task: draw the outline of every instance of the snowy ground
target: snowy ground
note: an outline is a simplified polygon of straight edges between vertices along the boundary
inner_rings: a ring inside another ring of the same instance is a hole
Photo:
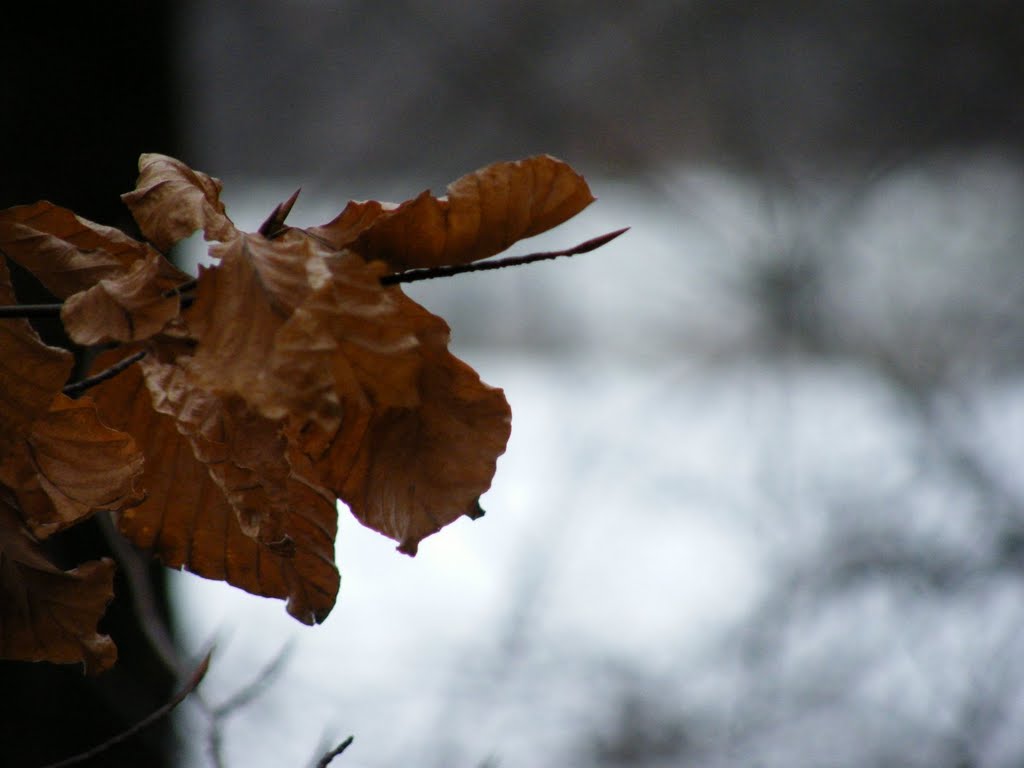
[[[935,177],[905,175],[882,185],[835,226],[844,203],[826,193],[780,212],[743,181],[709,174],[683,174],[656,191],[593,181],[600,200],[577,220],[513,253],[564,246],[627,224],[634,230],[600,252],[521,270],[464,277],[418,288],[413,295],[453,325],[456,352],[507,393],[514,412],[513,435],[479,522],[462,521],[423,543],[415,560],[395,553],[393,543],[361,527],[342,509],[337,558],[342,574],[340,601],[323,627],[306,628],[289,619],[281,605],[187,575],[174,576],[174,598],[185,645],[194,650],[216,637],[218,650],[203,690],[214,702],[230,695],[287,643],[294,644],[290,661],[271,688],[233,720],[225,732],[228,766],[306,765],[320,747],[354,733],[356,744],[338,762],[348,766],[544,766],[585,765],[579,751],[586,737],[612,728],[616,698],[626,679],[658,701],[706,702],[711,709],[740,711],[749,685],[715,653],[735,641],[784,567],[819,547],[833,519],[822,511],[864,499],[900,499],[888,519],[905,521],[912,540],[943,544],[953,557],[984,559],[977,507],[928,472],[929,434],[891,380],[847,358],[766,356],[762,317],[744,286],[753,271],[787,257],[826,221],[836,269],[824,273],[820,293],[834,310],[847,345],[853,333],[918,338],[956,306],[977,310],[966,298],[1001,286],[1004,303],[1021,293],[997,257],[980,268],[933,228],[985,233],[987,253],[1013,248],[1015,209],[993,191],[1020,193],[1020,179],[982,162]],[[1022,457],[1020,383],[1000,377],[956,406],[967,444],[983,444],[997,474],[1010,476]],[[885,648],[906,604],[890,597],[850,610],[866,619],[864,648]],[[243,228],[254,229],[290,186],[250,187],[242,204],[226,182],[229,211]],[[755,751],[767,764],[790,765],[801,736],[776,729]],[[295,209],[299,225],[325,222],[344,202],[321,197]],[[1020,587],[985,594],[1010,635],[1020,613],[996,608]],[[903,668],[882,664],[872,694],[891,702],[891,684]],[[842,639],[804,638],[811,657]],[[718,734],[718,764],[729,765],[730,736]],[[940,644],[921,663],[950,663]],[[917,263],[927,279],[893,279]],[[928,699],[900,687],[908,709]],[[850,641],[850,625],[839,621],[827,626]],[[185,712],[182,728],[199,728],[195,713]],[[792,666],[802,664],[799,647],[784,659]],[[932,346],[911,349],[927,362]],[[957,610],[972,627],[981,619]]]

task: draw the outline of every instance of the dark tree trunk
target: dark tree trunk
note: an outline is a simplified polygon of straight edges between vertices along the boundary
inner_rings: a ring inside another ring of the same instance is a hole
[[[138,155],[144,151],[174,152],[177,145],[174,106],[176,102],[172,72],[173,19],[170,2],[107,2],[62,4],[24,3],[3,12],[5,33],[0,49],[4,109],[0,113],[0,208],[47,199],[101,223],[130,229],[131,222],[118,197],[133,186]],[[79,666],[0,662],[0,765],[33,767],[57,760],[88,748],[135,723],[170,698],[174,681],[146,642],[127,598],[128,590],[120,573],[114,587],[118,595],[100,626],[120,647],[116,669],[96,678],[86,678]],[[173,762],[170,724],[165,720],[88,764],[110,766],[170,766]],[[96,524],[90,521],[54,538],[52,556],[65,568],[110,552]],[[32,302],[53,300],[22,270],[13,269],[19,301]],[[38,326],[48,343],[66,343],[58,325]],[[164,599],[163,577],[155,567],[150,574],[159,601]],[[166,616],[166,605],[156,606]]]

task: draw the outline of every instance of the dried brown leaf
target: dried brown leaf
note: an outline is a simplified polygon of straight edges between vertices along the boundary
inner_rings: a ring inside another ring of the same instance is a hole
[[[458,179],[447,187],[447,196],[436,198],[427,192],[390,210],[381,204],[353,203],[328,225],[311,230],[311,234],[325,239],[335,247],[349,247],[368,260],[383,259],[393,271],[469,263],[501,252],[519,240],[541,233],[571,218],[595,200],[584,179],[567,164],[545,154],[513,162],[495,163]]]
[[[399,541],[403,551],[414,552],[419,540],[476,508],[477,498],[491,485],[496,459],[507,443],[510,414],[502,393],[482,384],[473,372],[447,352],[449,332],[445,323],[414,303],[398,289],[380,286],[381,267],[349,252],[326,253],[317,240],[292,229],[272,239],[246,235],[216,248],[221,262],[200,275],[197,300],[186,319],[198,342],[194,356],[180,363],[191,385],[220,400],[239,398],[268,419],[288,419],[291,439],[312,462],[307,479],[340,495],[364,523]],[[256,495],[281,483],[266,482],[267,470],[247,476],[239,471],[237,456],[231,462],[193,442],[198,456],[204,457],[240,515],[244,531],[259,530],[262,541],[277,535],[281,494]],[[264,434],[259,444],[270,447],[275,440]],[[248,489],[248,498],[242,498],[230,489]]]
[[[108,559],[87,562],[69,571],[59,570],[41,552],[37,542],[22,524],[15,503],[6,490],[0,487],[0,658],[28,661],[46,661],[56,663],[84,663],[87,673],[94,674],[110,668],[116,662],[117,650],[110,637],[96,633],[97,624],[113,595],[114,563]]]
[[[220,199],[222,184],[220,180],[194,170],[179,160],[163,155],[150,153],[141,155],[139,162],[140,175],[134,191],[122,195],[122,199],[131,211],[142,233],[157,248],[165,253],[177,242],[202,228],[206,240],[226,241],[235,236],[237,231],[225,212],[225,208]]]
[[[309,235],[325,243],[335,250],[345,249],[352,245],[361,234],[381,218],[385,218],[398,208],[397,204],[374,201],[350,201],[342,211],[331,221],[324,225],[307,229]]]
[[[175,419],[178,431],[189,439],[196,459],[204,464],[234,510],[245,533],[272,547],[287,541],[288,533],[282,527],[290,508],[299,501],[292,497],[290,480],[291,470],[286,457],[286,441],[281,434],[281,425],[258,414],[236,396],[217,397],[193,384],[183,369],[175,363],[164,363],[151,356],[139,363],[151,395],[154,409]]]
[[[273,349],[275,334],[311,290],[310,280],[326,271],[323,246],[292,229],[272,240],[256,235],[245,235],[211,249],[220,262],[200,271],[196,292],[196,301],[187,314],[188,327],[198,342],[194,357],[187,366],[197,385],[217,395],[235,394],[268,415],[278,416],[273,405],[278,396],[273,382],[268,379],[267,364]]]
[[[54,397],[65,383],[73,366],[73,356],[67,351],[44,345],[26,319],[0,319],[0,462],[22,441],[35,420],[47,412]],[[5,259],[0,258],[0,306],[16,304]]]
[[[287,599],[288,612],[307,625],[325,620],[335,602],[339,580],[333,557],[337,513],[332,501],[289,476],[289,491],[294,502],[279,522],[290,543],[274,549],[245,534],[220,485],[212,478],[208,465],[197,459],[192,444],[172,417],[156,412],[140,366],[133,366],[119,376],[96,387],[92,392],[107,422],[132,434],[146,458],[142,483],[148,493],[145,502],[120,514],[119,529],[138,546],[153,551],[166,566],[185,569],[207,578],[224,581],[256,595]],[[113,364],[119,353],[107,353],[96,362],[97,370]]]
[[[92,286],[100,280],[120,277],[126,273],[136,261],[146,258],[149,248],[119,230],[94,223],[78,216],[69,210],[45,201],[0,211],[0,250],[27,269],[54,295],[63,299]]]
[[[146,256],[134,262],[122,276],[101,280],[87,290],[74,294],[64,302],[61,314],[62,321],[70,338],[77,343],[86,346],[111,341],[125,342],[142,340],[161,332],[179,313],[179,296],[170,290],[187,281],[187,276],[175,269],[156,251],[150,249]]]
[[[504,452],[510,432],[511,412],[501,390],[483,384],[473,369],[447,353],[427,368],[421,383],[423,403],[417,408],[393,408],[375,412],[360,443],[354,464],[336,490],[362,523],[398,541],[400,551],[414,556],[420,541],[462,516],[477,517],[479,497],[490,487],[498,456]]]
[[[326,261],[329,272],[316,281],[318,285],[275,334],[272,352],[263,368],[278,398],[266,407],[270,416],[317,420],[322,429],[337,429],[342,410],[355,406],[364,409],[393,406],[414,406],[419,402],[418,371],[423,361],[416,326],[407,309],[413,303],[400,292],[382,289],[379,279],[383,264],[366,264],[357,254],[343,252]]]
[[[95,406],[89,397],[74,401],[58,393],[49,411],[33,423],[29,436],[0,465],[0,481],[15,493],[25,522],[36,537],[41,539],[78,522],[100,510],[117,510],[140,501],[141,495],[133,485],[142,472],[143,458],[129,435],[106,426],[100,422]]]
[[[490,487],[498,456],[504,452],[510,431],[511,413],[502,391],[483,384],[475,372],[447,350],[449,330],[446,324],[393,288],[387,291],[400,308],[392,319],[416,339],[416,344],[391,357],[413,357],[414,365],[407,362],[403,368],[409,379],[390,384],[384,392],[401,393],[413,386],[415,398],[389,400],[377,396],[375,371],[386,367],[387,357],[347,353],[349,359],[362,361],[361,383],[374,406],[368,411],[349,399],[333,435],[322,423],[294,427],[289,437],[310,457],[320,482],[337,493],[362,523],[398,541],[400,551],[415,555],[419,541],[464,515],[475,516],[480,496]],[[329,303],[311,309],[329,317],[338,310]],[[385,382],[389,373],[380,374]]]

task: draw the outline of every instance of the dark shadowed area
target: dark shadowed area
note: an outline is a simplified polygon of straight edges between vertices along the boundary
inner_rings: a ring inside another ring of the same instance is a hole
[[[156,150],[173,153],[180,146],[173,55],[178,35],[168,3],[110,3],[78,6],[21,5],[4,8],[5,39],[0,47],[0,69],[3,79],[3,118],[0,122],[0,208],[48,199],[99,222],[125,228],[133,224],[118,195],[133,185],[139,152]],[[100,628],[115,640],[121,654],[116,668],[97,678],[86,678],[80,665],[66,666],[0,661],[0,764],[27,768],[55,762],[88,749],[126,730],[166,702],[175,680],[140,630],[141,617],[126,598],[110,606]],[[109,766],[161,766],[175,764],[171,723],[164,721],[91,763]],[[111,545],[93,519],[47,541],[50,557],[66,569],[92,559],[112,555]],[[19,302],[26,303],[54,301],[34,278],[9,261]],[[141,582],[148,582],[154,596],[149,609],[166,620],[164,569],[143,567]],[[49,344],[69,345],[58,320],[39,320],[37,328]],[[122,567],[115,580],[116,594],[130,594]],[[13,567],[0,556],[0,567]]]

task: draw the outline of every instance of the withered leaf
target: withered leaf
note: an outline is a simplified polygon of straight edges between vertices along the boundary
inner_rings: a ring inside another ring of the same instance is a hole
[[[225,208],[220,199],[222,184],[220,180],[194,170],[179,160],[161,154],[149,153],[140,156],[139,165],[140,174],[135,190],[121,196],[130,210],[144,236],[165,254],[175,243],[202,228],[206,240],[226,241],[235,236],[237,231],[225,212]]]
[[[235,394],[272,417],[277,415],[272,405],[277,398],[274,384],[267,377],[267,364],[273,348],[275,334],[310,291],[311,275],[323,273],[324,247],[313,240],[295,233],[286,234],[271,241],[259,235],[244,235],[210,249],[220,260],[216,265],[201,270],[197,283],[196,300],[187,315],[188,327],[198,341],[196,352],[188,367],[197,384],[218,395]]]
[[[133,367],[93,389],[93,394],[107,423],[132,434],[146,458],[142,483],[147,491],[146,501],[121,513],[118,527],[134,544],[154,552],[169,567],[183,568],[204,577],[224,581],[256,595],[287,599],[287,612],[308,625],[325,620],[334,604],[340,579],[333,558],[337,512],[332,502],[307,489],[289,488],[299,502],[288,509],[280,526],[289,533],[289,547],[272,548],[243,533],[236,514],[207,466],[196,458],[192,445],[171,416],[156,412],[140,366]],[[114,363],[119,353],[106,353],[96,363],[97,370]],[[296,487],[301,481],[289,480]]]
[[[0,211],[0,250],[27,269],[54,295],[63,299],[94,286],[99,280],[118,278],[127,273],[135,262],[146,257],[151,249],[120,231],[79,217],[69,210],[44,201],[29,205],[19,206]]]
[[[103,279],[88,289],[73,295],[64,302],[61,313],[62,322],[70,338],[77,343],[86,346],[111,341],[128,342],[142,340],[162,331],[179,314],[179,297],[170,290],[190,279],[173,267],[157,252],[150,249],[146,256],[134,262],[124,275]]]
[[[106,670],[116,662],[117,650],[110,637],[96,633],[97,624],[113,595],[114,563],[108,559],[87,562],[69,571],[61,571],[40,552],[37,542],[23,526],[15,504],[7,491],[0,486],[0,658],[28,661],[47,661],[55,663],[84,663],[87,673],[94,674]]]
[[[296,490],[305,498],[304,488],[294,488],[290,482],[291,469],[286,458],[286,441],[281,432],[281,423],[260,416],[236,396],[217,397],[205,390],[192,385],[184,370],[175,363],[163,363],[151,356],[140,364],[155,410],[172,417],[179,432],[189,439],[195,458],[206,466],[211,476],[221,489],[245,533],[272,547],[289,539],[283,525],[291,508],[309,499],[294,497],[291,491]],[[326,513],[333,517],[333,499],[322,493],[328,504]]]
[[[379,278],[388,271],[472,262],[502,251],[517,240],[550,229],[585,208],[593,199],[584,179],[563,162],[547,156],[488,166],[451,184],[444,198],[424,194],[398,206],[377,202],[351,203],[329,224],[307,230],[291,229],[284,222],[295,196],[277,208],[257,235],[238,232],[223,211],[220,183],[169,157],[144,155],[138,189],[124,197],[146,235],[162,249],[201,227],[219,263],[200,272],[194,304],[182,317],[195,348],[173,360],[180,390],[157,406],[173,419],[240,517],[243,532],[255,533],[264,544],[281,530],[275,510],[286,497],[284,477],[295,477],[339,495],[364,523],[398,540],[401,550],[412,553],[421,539],[463,514],[476,514],[479,495],[486,491],[509,434],[510,411],[501,391],[484,385],[470,368],[447,352],[448,326],[407,298],[397,287],[382,288]],[[273,447],[274,458],[242,457],[246,439]]]
[[[352,202],[333,222],[310,231],[338,248],[347,247],[370,259],[384,260],[393,271],[468,263],[499,253],[521,239],[533,236],[557,226],[581,211],[594,200],[584,179],[567,164],[546,154],[518,161],[493,164],[460,178],[448,186],[446,196],[438,198],[426,192],[396,207]]]
[[[329,272],[315,280],[316,287],[276,333],[271,354],[265,365],[265,374],[272,379],[279,410],[270,414],[279,417],[288,415],[302,423],[314,419],[322,430],[337,430],[343,411],[358,408],[368,411],[378,407],[401,406],[413,407],[419,403],[418,376],[423,360],[415,319],[407,311],[414,304],[399,291],[382,290],[378,277],[383,273],[383,264],[367,264],[353,252],[343,252],[325,261]]]
[[[101,510],[117,510],[140,500],[141,496],[133,484],[142,472],[143,458],[131,437],[101,423],[93,403],[87,396],[76,401],[58,393],[48,412],[32,423],[30,433],[0,466],[0,481],[15,493],[25,523],[40,540]]]
[[[133,543],[152,550],[168,565],[233,584],[254,594],[287,599],[289,613],[307,624],[322,621],[334,606],[339,580],[334,561],[337,499],[342,498],[361,522],[397,540],[400,551],[413,555],[421,540],[463,515],[476,517],[510,433],[510,411],[504,396],[448,351],[449,326],[382,280],[388,271],[471,263],[561,223],[594,200],[584,179],[567,165],[546,155],[489,166],[453,182],[443,198],[425,193],[401,205],[353,201],[329,224],[303,231],[284,224],[296,196],[278,206],[258,233],[240,233],[225,213],[220,181],[161,154],[142,155],[137,189],[123,197],[145,236],[161,252],[201,228],[218,263],[199,272],[192,306],[182,314],[174,288],[190,281],[150,246],[45,202],[0,212],[0,250],[29,268],[65,303],[61,317],[72,338],[84,346],[114,340],[132,345],[99,357],[97,371],[143,348],[147,356],[92,390],[96,405],[55,394],[67,376],[68,358],[43,347],[23,320],[0,324],[0,351],[18,364],[0,361],[0,651],[18,658],[83,659],[94,669],[113,663],[113,646],[94,629],[109,596],[110,564],[93,563],[63,574],[37,554],[38,540],[101,509],[119,511],[118,527]],[[81,612],[54,610],[38,619],[36,605],[71,595],[71,583],[86,597]],[[0,275],[0,303],[14,302],[5,268]]]
[[[483,384],[476,373],[447,350],[449,330],[444,322],[398,293],[403,298],[407,327],[414,328],[422,361],[414,377],[418,401],[407,404],[378,403],[365,417],[350,412],[330,440],[313,430],[292,436],[301,449],[310,455],[322,482],[338,494],[362,523],[398,541],[400,551],[413,556],[421,540],[464,515],[477,516],[479,498],[490,486],[498,457],[504,452],[511,428],[511,411],[501,390]]]
[[[28,432],[30,425],[48,410],[55,395],[65,383],[73,367],[73,356],[67,351],[44,345],[27,320],[11,318],[0,320],[0,462],[4,459]],[[0,257],[0,305],[12,305],[15,300],[6,261]]]
[[[311,236],[323,242],[338,251],[349,248],[357,240],[360,235],[381,218],[385,218],[400,206],[394,203],[384,203],[376,201],[357,201],[353,200],[331,221],[321,226],[308,228],[306,232]]]
[[[52,294],[67,300],[62,310],[62,319],[69,336],[79,344],[89,345],[111,340],[122,341],[138,340],[158,332],[178,314],[178,297],[164,293],[191,279],[149,246],[139,242],[118,230],[88,221],[61,207],[43,201],[0,211],[0,249],[34,274]]]
[[[470,369],[447,352],[449,332],[445,323],[410,300],[397,287],[383,288],[379,282],[380,268],[351,253],[320,253],[314,239],[293,237],[294,230],[275,240],[246,235],[216,248],[221,262],[200,274],[197,301],[186,318],[198,341],[194,356],[180,364],[197,387],[220,398],[238,397],[269,418],[289,417],[292,440],[312,461],[314,485],[324,485],[345,500],[363,523],[399,541],[403,551],[414,552],[419,541],[472,509],[491,481],[497,459],[508,439],[510,413],[502,392],[483,385]],[[259,483],[236,474],[235,486],[255,489]],[[253,511],[241,513],[244,530],[258,519]],[[223,485],[226,464],[211,464]],[[236,509],[254,508],[234,502]]]

